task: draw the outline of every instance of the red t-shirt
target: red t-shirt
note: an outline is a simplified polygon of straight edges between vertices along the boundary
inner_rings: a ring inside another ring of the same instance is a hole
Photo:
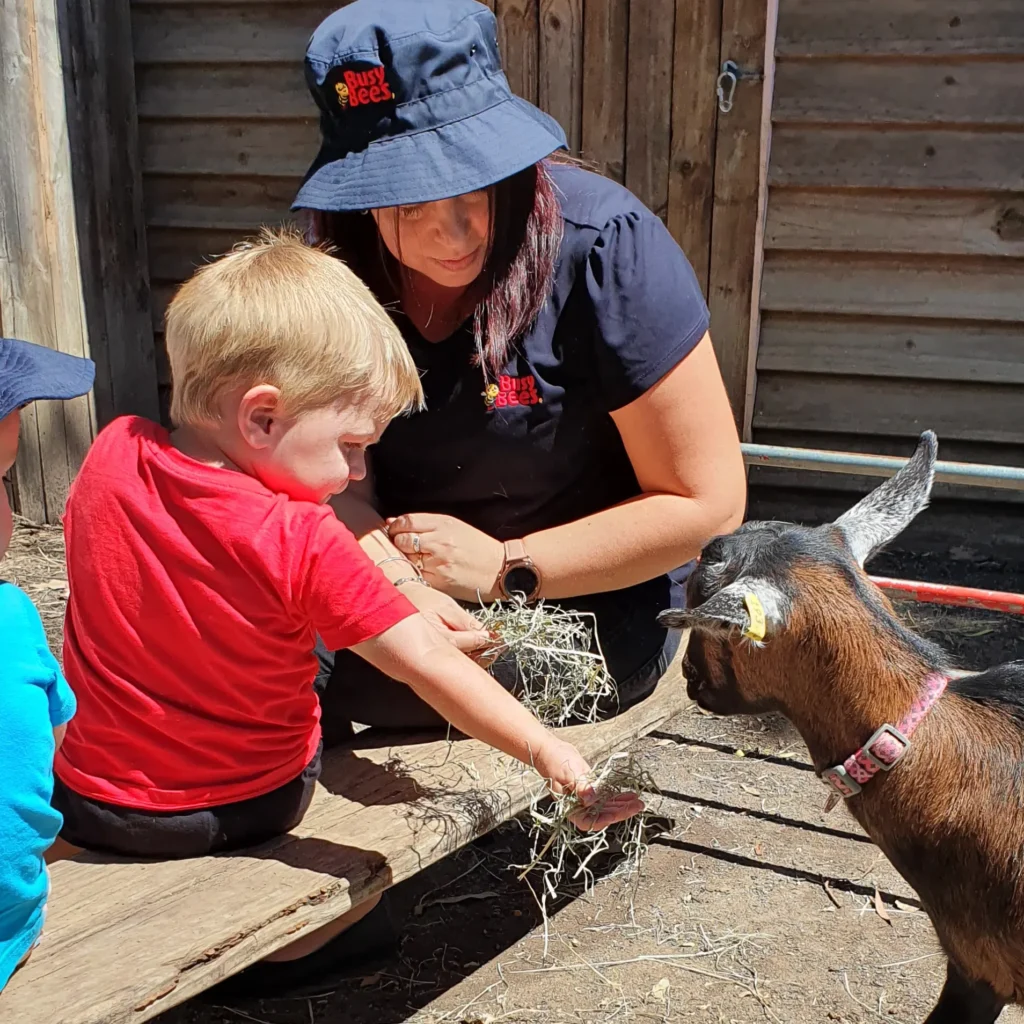
[[[70,593],[65,624],[64,666],[79,706],[55,762],[56,773],[74,792],[116,805],[163,811],[209,807],[262,795],[298,776],[316,751],[320,738],[319,705],[311,684],[316,672],[315,632],[331,650],[347,648],[377,636],[416,611],[385,578],[327,506],[292,500],[242,473],[204,465],[175,450],[165,429],[144,419],[123,416],[98,435],[72,487],[64,520]]]

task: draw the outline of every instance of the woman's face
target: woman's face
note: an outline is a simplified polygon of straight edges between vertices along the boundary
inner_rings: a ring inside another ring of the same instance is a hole
[[[377,209],[372,212],[385,245],[392,255],[408,268],[424,275],[439,285],[456,288],[468,286],[480,275],[488,254],[490,227],[490,201],[488,191],[480,190],[452,198],[422,204]]]

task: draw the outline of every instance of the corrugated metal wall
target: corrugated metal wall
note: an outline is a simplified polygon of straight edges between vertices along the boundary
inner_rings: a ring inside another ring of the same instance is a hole
[[[753,425],[755,442],[904,454],[912,437],[926,427],[939,432],[943,458],[1024,466],[1024,10],[1018,0],[854,0],[844,6],[812,0],[780,0],[757,387]],[[843,478],[759,470],[752,480],[844,487]]]

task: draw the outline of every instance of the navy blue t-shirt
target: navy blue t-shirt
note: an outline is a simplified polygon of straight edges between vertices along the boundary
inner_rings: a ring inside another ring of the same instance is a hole
[[[552,293],[531,330],[519,340],[496,385],[487,391],[481,369],[473,364],[473,341],[468,325],[441,343],[426,342],[404,317],[399,322],[423,379],[427,411],[393,421],[374,450],[373,465],[380,510],[386,517],[419,511],[455,516],[503,542],[570,522],[636,497],[642,493],[610,413],[638,398],[690,353],[708,329],[709,314],[692,267],[661,221],[623,186],[574,166],[551,166],[564,220],[564,235],[555,269]],[[600,641],[613,676],[622,683],[659,654],[666,637],[654,617],[670,604],[670,578],[662,577],[631,588],[558,603],[596,614]]]

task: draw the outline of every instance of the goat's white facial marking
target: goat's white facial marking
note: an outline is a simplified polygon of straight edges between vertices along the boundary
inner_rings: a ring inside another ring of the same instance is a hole
[[[922,434],[914,455],[900,471],[869,494],[835,521],[835,525],[842,531],[850,552],[859,565],[863,567],[867,559],[901,533],[927,505],[934,477],[934,468],[937,456],[937,440],[934,432],[928,431]]]
[[[771,581],[755,577],[744,577],[735,581],[714,594],[698,607],[684,610],[671,609],[662,613],[657,621],[670,628],[690,628],[706,632],[719,632],[736,629],[745,634],[749,633],[752,623],[748,597],[753,594],[764,613],[766,638],[784,626],[789,610],[789,601],[785,594]],[[753,645],[762,647],[762,641],[748,637]]]

